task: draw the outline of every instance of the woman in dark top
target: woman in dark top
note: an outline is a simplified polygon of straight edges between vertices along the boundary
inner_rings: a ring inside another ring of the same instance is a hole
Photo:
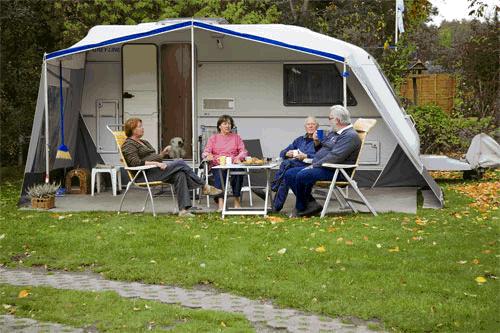
[[[149,181],[160,181],[173,184],[175,192],[177,197],[180,216],[193,216],[188,210],[191,206],[189,191],[198,188],[203,187],[203,195],[219,195],[222,191],[204,183],[183,160],[176,160],[165,164],[163,160],[167,154],[167,147],[158,154],[149,142],[140,138],[144,135],[144,129],[142,126],[142,120],[138,118],[129,118],[125,124],[124,128],[127,138],[122,146],[122,152],[128,166],[133,167],[148,165],[153,165],[157,167],[146,171],[146,175]],[[141,174],[136,180],[139,182],[144,181]]]

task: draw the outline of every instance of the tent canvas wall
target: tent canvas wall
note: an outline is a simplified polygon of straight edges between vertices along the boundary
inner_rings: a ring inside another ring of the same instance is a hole
[[[182,136],[190,146],[190,158],[196,163],[199,156],[197,140],[203,126],[214,126],[218,117],[223,114],[231,114],[237,123],[239,134],[245,139],[261,139],[264,156],[274,156],[294,138],[301,134],[305,116],[315,115],[323,128],[328,126],[329,105],[345,104],[354,118],[380,118],[366,141],[358,174],[362,186],[397,186],[406,185],[430,187],[440,205],[444,202],[441,190],[428,174],[419,156],[419,138],[414,126],[400,105],[397,98],[373,57],[360,48],[342,41],[300,27],[275,24],[253,25],[231,25],[212,20],[179,19],[128,26],[97,26],[91,29],[86,37],[70,48],[47,54],[43,61],[48,71],[43,71],[26,169],[23,190],[47,170],[83,165],[82,161],[76,160],[60,162],[55,160],[55,152],[59,143],[57,114],[58,80],[56,68],[62,61],[65,86],[65,134],[71,151],[83,145],[95,155],[86,160],[91,166],[96,158],[108,163],[118,163],[116,148],[103,128],[110,123],[121,123],[129,117],[137,116],[143,119],[147,130],[146,138],[158,148],[165,146],[171,136]],[[48,130],[48,144],[44,130]],[[47,79],[45,94],[45,72]]]

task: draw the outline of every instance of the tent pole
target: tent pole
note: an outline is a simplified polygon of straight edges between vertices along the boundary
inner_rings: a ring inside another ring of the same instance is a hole
[[[398,36],[399,32],[398,34],[398,1],[396,0],[395,9],[395,47],[397,51]]]
[[[45,160],[46,158],[45,165],[46,172],[45,175],[45,183],[49,183],[49,155],[50,151],[49,132],[49,122],[48,99],[48,91],[47,64],[46,53],[44,53],[43,67],[44,73],[44,106],[45,112],[44,116],[45,120]]]
[[[195,148],[195,142],[197,142],[195,136],[195,58],[194,35],[194,23],[192,18],[191,23],[191,93],[192,115],[192,151],[193,171],[195,166],[195,162],[197,159],[196,155],[197,151]]]
[[[347,71],[347,67],[345,61],[343,64],[343,75],[342,73],[343,81],[343,105],[346,109],[347,107],[347,74],[346,76]]]

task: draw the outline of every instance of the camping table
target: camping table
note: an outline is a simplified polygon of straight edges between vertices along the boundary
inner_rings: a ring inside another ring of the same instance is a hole
[[[268,163],[270,164],[258,165],[253,165],[233,164],[229,165],[217,166],[213,167],[213,169],[219,169],[221,180],[223,176],[222,170],[227,170],[225,186],[223,183],[224,197],[224,204],[222,212],[222,219],[227,215],[260,215],[267,216],[268,208],[268,203],[270,183],[270,179],[271,169],[277,167],[278,163]],[[231,173],[236,173],[248,170],[262,170],[266,172],[266,177],[265,200],[264,207],[251,207],[231,208],[227,208],[227,199],[229,186],[227,186]]]

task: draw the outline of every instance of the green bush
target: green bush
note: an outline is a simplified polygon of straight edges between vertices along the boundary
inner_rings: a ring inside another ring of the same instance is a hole
[[[414,119],[416,124],[416,128],[420,136],[422,154],[459,153],[465,153],[468,148],[473,137],[482,132],[488,133],[492,122],[492,117],[487,117],[482,119],[474,118],[466,118],[461,115],[455,115],[451,116],[442,110],[439,106],[433,104],[423,105],[424,106],[410,107],[407,111]]]

